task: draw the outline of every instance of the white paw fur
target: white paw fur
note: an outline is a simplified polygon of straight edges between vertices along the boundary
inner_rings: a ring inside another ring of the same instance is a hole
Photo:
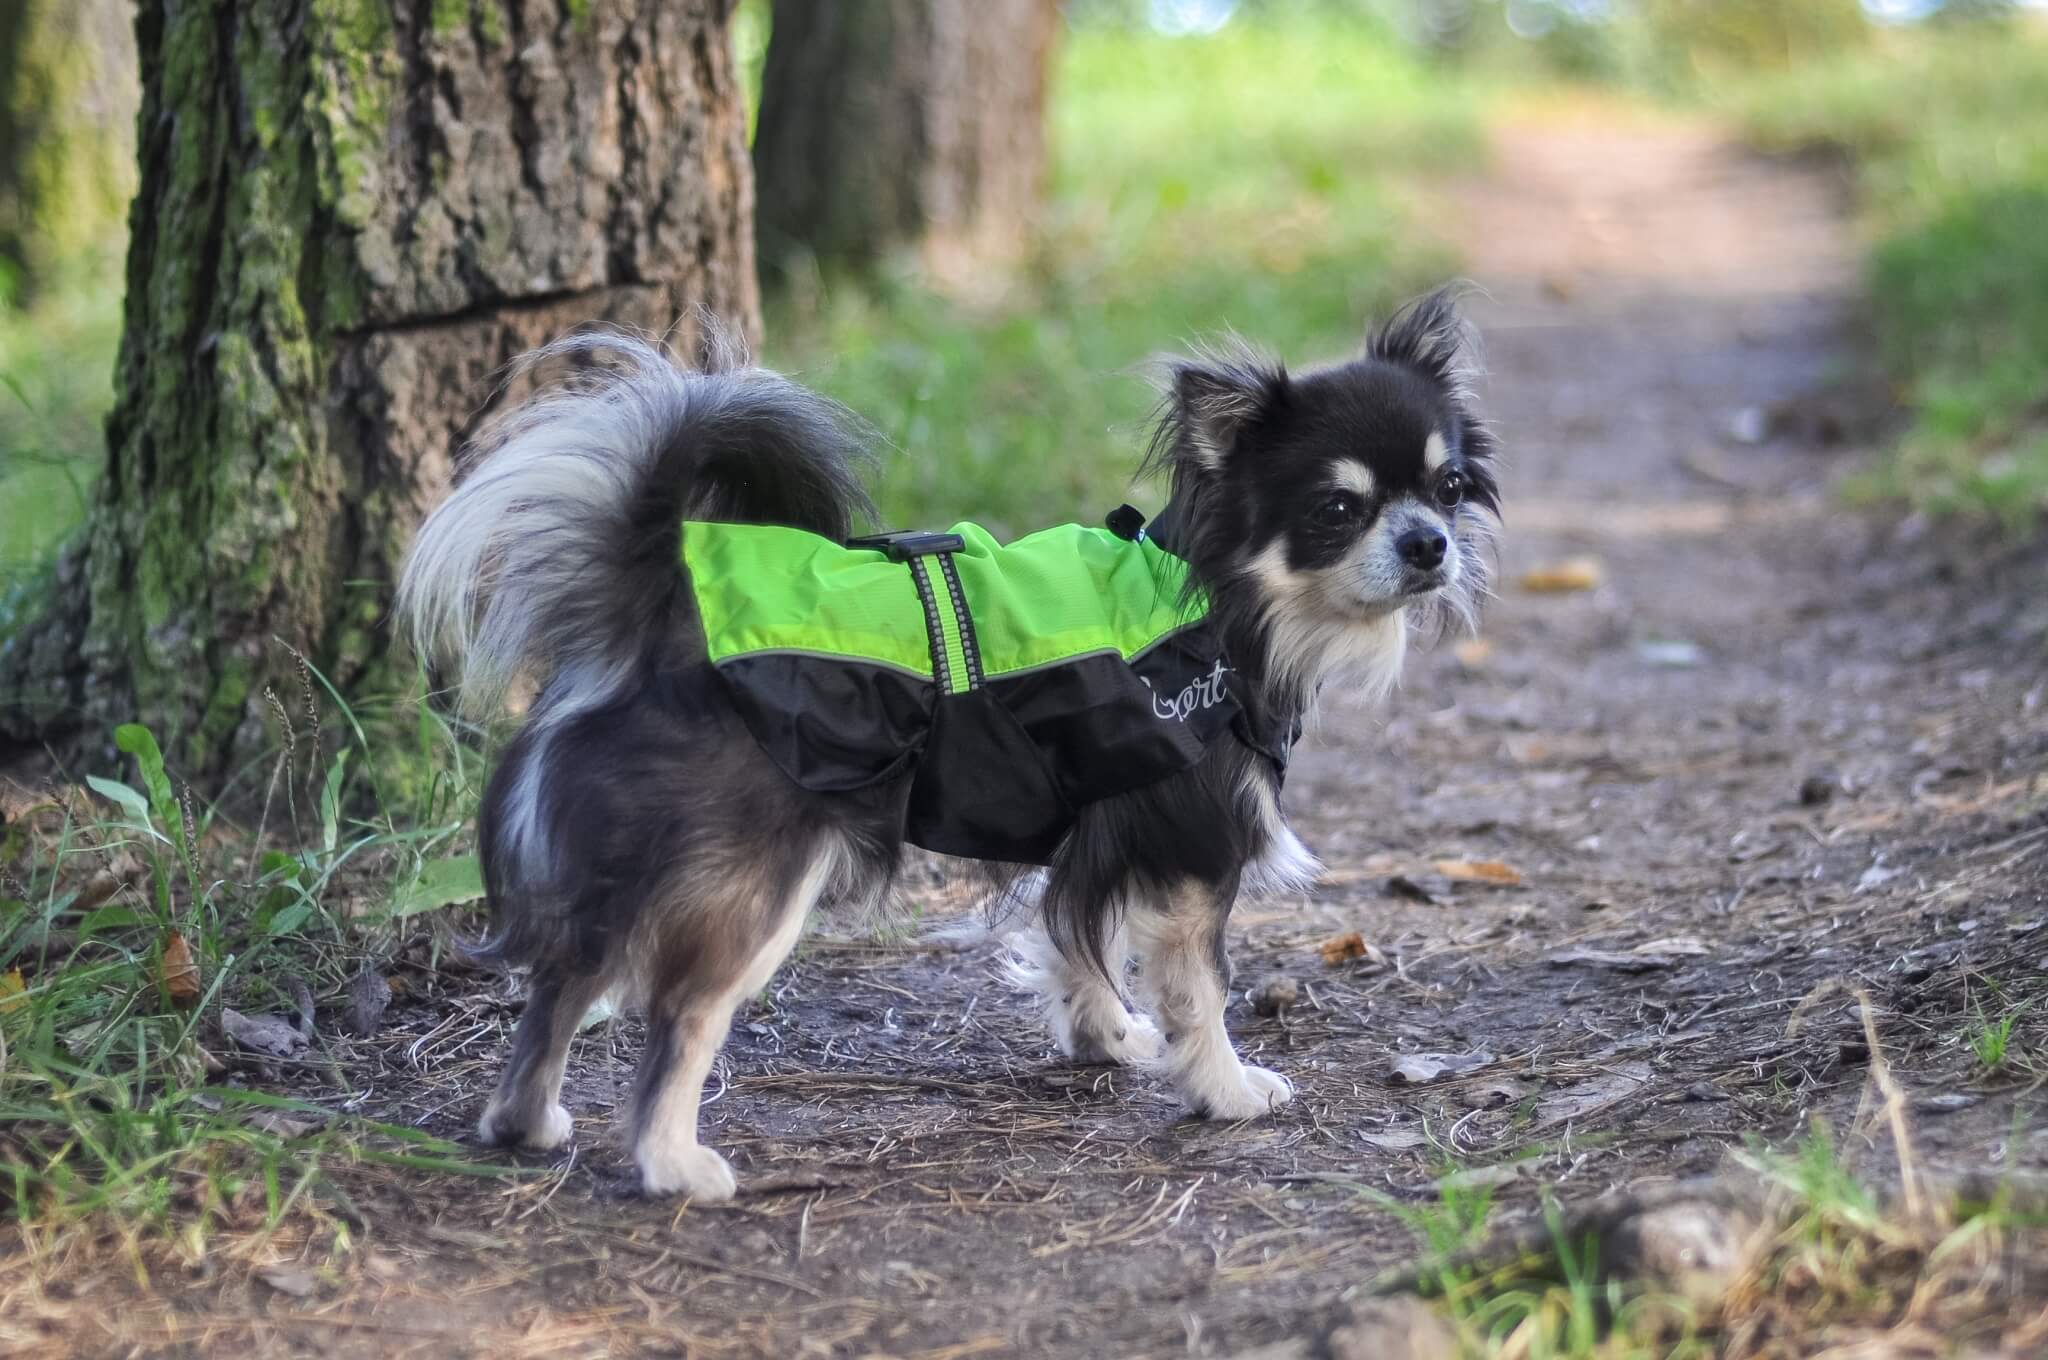
[[[573,1120],[560,1103],[550,1103],[535,1120],[528,1122],[516,1138],[509,1136],[518,1126],[512,1114],[494,1101],[486,1110],[478,1125],[479,1138],[487,1145],[501,1146],[514,1141],[521,1147],[544,1151],[559,1148],[569,1140],[573,1129]]]
[[[738,1189],[735,1173],[723,1157],[711,1148],[690,1141],[671,1147],[649,1147],[643,1144],[637,1158],[644,1191],[650,1195],[680,1195],[701,1203],[716,1203],[731,1200]]]
[[[1230,1122],[1265,1115],[1294,1098],[1291,1085],[1285,1078],[1270,1070],[1240,1063],[1232,1070],[1220,1068],[1198,1080],[1185,1080],[1181,1093],[1189,1108],[1200,1117],[1213,1121]]]
[[[1159,1030],[1149,1018],[1127,1012],[1118,1004],[1115,1017],[1094,1016],[1095,1027],[1078,1028],[1059,1009],[1054,1012],[1055,1037],[1062,1053],[1074,1061],[1129,1066],[1147,1065],[1155,1062],[1164,1050]]]

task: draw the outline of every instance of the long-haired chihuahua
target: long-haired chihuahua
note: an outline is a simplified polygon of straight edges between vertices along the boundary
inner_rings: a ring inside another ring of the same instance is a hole
[[[629,1133],[645,1191],[724,1200],[737,1188],[729,1163],[698,1140],[699,1096],[735,1011],[781,965],[821,896],[882,900],[906,843],[996,861],[1028,922],[1020,948],[1062,1051],[1077,1060],[1153,1066],[1199,1117],[1238,1121],[1290,1100],[1285,1077],[1241,1061],[1226,1030],[1226,920],[1239,893],[1304,887],[1319,870],[1278,810],[1288,748],[1327,684],[1378,698],[1395,684],[1411,628],[1469,619],[1484,589],[1498,506],[1493,444],[1469,393],[1473,340],[1447,291],[1399,311],[1354,359],[1297,373],[1236,343],[1164,364],[1159,420],[1145,469],[1164,474],[1170,496],[1150,526],[1126,510],[1105,529],[1069,527],[1000,547],[979,530],[848,539],[870,508],[860,485],[869,437],[839,405],[727,352],[689,370],[643,339],[581,333],[524,361],[564,361],[570,375],[497,421],[476,441],[454,493],[424,521],[400,581],[400,605],[423,657],[460,663],[461,698],[473,713],[500,710],[514,685],[533,686],[523,725],[490,778],[478,826],[498,959],[531,968],[530,992],[503,1074],[479,1124],[485,1142],[553,1148],[571,1134],[560,1088],[578,1020],[607,991],[625,992],[649,1017]]]

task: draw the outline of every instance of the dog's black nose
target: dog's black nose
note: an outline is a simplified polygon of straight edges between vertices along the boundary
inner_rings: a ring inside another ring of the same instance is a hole
[[[1416,528],[1403,533],[1397,540],[1395,546],[1403,561],[1410,566],[1424,571],[1433,570],[1442,565],[1447,549],[1447,538],[1442,531],[1432,528]]]

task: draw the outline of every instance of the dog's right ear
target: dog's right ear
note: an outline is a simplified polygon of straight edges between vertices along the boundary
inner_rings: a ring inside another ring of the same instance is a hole
[[[1236,447],[1244,431],[1269,415],[1285,399],[1289,380],[1283,365],[1259,354],[1235,340],[1193,358],[1175,361],[1169,366],[1171,415],[1185,446],[1183,453],[1192,457],[1202,471],[1218,471]]]

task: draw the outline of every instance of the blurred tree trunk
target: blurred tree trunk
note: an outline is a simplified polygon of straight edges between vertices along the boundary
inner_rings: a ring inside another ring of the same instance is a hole
[[[1008,256],[1023,246],[1034,223],[1045,162],[1044,114],[1048,68],[1058,23],[1057,0],[775,0],[754,151],[759,196],[758,239],[764,263],[778,268],[808,254],[825,261],[861,265],[901,246],[922,246],[928,262]]]
[[[136,182],[135,125],[140,91],[132,20],[133,0],[0,0],[0,276],[11,278],[19,295],[32,291],[38,279],[70,254],[113,242]]]
[[[215,781],[274,743],[266,686],[297,708],[294,647],[345,691],[384,678],[388,587],[417,518],[446,490],[452,455],[494,398],[496,371],[521,350],[595,318],[662,330],[699,305],[759,332],[743,110],[727,30],[732,0],[262,0],[142,0],[143,148],[106,471],[88,527],[32,601],[0,602],[0,733],[17,739],[59,730],[102,744],[112,723],[138,718],[173,738],[187,771]]]

